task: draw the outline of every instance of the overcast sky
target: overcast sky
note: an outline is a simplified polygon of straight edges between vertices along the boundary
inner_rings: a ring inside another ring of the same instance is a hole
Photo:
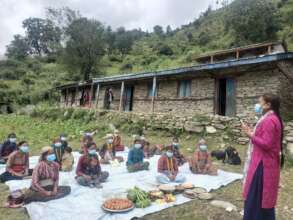
[[[138,28],[151,31],[154,25],[166,26],[170,24],[172,28],[180,26],[194,20],[202,12],[210,5],[215,5],[216,0],[0,0],[0,56],[5,53],[6,46],[12,39],[14,34],[23,34],[22,23],[23,20],[29,17],[44,17],[46,7],[52,7],[59,8],[64,6],[68,6],[72,9],[80,11],[82,15],[90,18],[94,18],[102,22],[115,28],[122,26],[126,27],[127,29]]]

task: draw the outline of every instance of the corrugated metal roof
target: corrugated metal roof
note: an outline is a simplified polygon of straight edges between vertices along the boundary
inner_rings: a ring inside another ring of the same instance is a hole
[[[284,60],[293,59],[293,52],[289,52],[285,53],[282,53],[266,55],[261,56],[257,57],[252,57],[232,60],[213,63],[211,64],[202,64],[184,67],[172,69],[163,70],[159,71],[155,71],[136,73],[117,75],[108,77],[96,78],[91,79],[95,84],[100,83],[106,83],[117,82],[125,80],[131,80],[146,79],[154,77],[165,77],[170,76],[187,73],[191,72],[195,74],[199,73],[200,71],[215,70],[241,66],[257,64],[267,63]],[[79,85],[86,85],[89,83],[84,83],[80,82],[80,83],[64,85],[56,88],[58,89],[67,88],[73,87]]]
[[[159,71],[147,72],[127,74],[108,77],[100,78],[94,78],[92,82],[96,83],[111,82],[127,80],[131,80],[151,78],[155,76],[158,77],[170,76],[189,72],[193,72],[195,73],[199,71],[221,69],[233,67],[246,65],[257,64],[272,62],[280,60],[293,59],[293,51],[288,53],[283,53],[263,56],[259,57],[251,58],[245,58],[238,60],[231,60],[223,62],[216,63],[210,64],[203,64],[186,67],[179,68]]]

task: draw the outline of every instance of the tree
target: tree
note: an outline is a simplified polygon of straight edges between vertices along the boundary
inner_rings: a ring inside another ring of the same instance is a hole
[[[56,52],[60,46],[61,34],[61,33],[60,29],[53,24],[53,22],[47,19],[35,18],[29,18],[23,21],[23,26],[26,30],[26,36],[28,40],[30,48],[31,53],[34,54],[39,55],[39,56],[51,54]]]
[[[226,27],[227,29],[231,28],[235,37],[236,44],[243,44],[259,42],[267,41],[276,39],[276,34],[279,28],[278,20],[276,14],[277,10],[272,0],[239,0],[232,3],[226,20]]]
[[[6,56],[9,58],[18,59],[16,60],[21,60],[25,58],[29,55],[30,49],[28,41],[28,39],[20,35],[14,35],[14,39],[11,42],[7,47],[6,52]]]
[[[98,72],[98,66],[100,59],[105,53],[105,33],[104,26],[99,22],[95,20],[90,20],[86,18],[81,18],[72,22],[67,29],[66,33],[68,40],[66,44],[65,51],[64,61],[73,71],[79,70],[80,75],[82,75],[84,80],[88,80],[91,76],[91,74]]]
[[[166,29],[166,34],[167,36],[171,36],[172,34],[172,29],[170,25],[168,25]]]
[[[164,31],[162,27],[162,26],[157,25],[155,26],[154,26],[153,30],[155,34],[159,36],[160,37],[162,37],[164,35]]]

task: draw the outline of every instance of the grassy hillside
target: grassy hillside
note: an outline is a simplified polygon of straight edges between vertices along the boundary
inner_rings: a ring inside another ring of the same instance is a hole
[[[236,10],[242,0],[236,0],[230,4],[217,10],[207,9],[199,18],[188,24],[174,30],[164,32],[160,35],[154,32],[149,34],[142,32],[140,37],[135,38],[129,51],[122,54],[114,50],[104,55],[99,62],[99,71],[94,77],[144,71],[157,70],[195,64],[194,57],[205,52],[234,47],[252,43],[260,43],[251,40],[242,41],[237,39],[235,33],[226,22],[232,21],[231,11]],[[76,71],[74,75],[68,66],[63,65],[62,59],[58,56],[48,57],[40,57],[36,56],[20,60],[14,60],[0,61],[0,103],[7,102],[11,102],[14,109],[17,109],[19,105],[36,104],[40,102],[57,100],[58,94],[51,89],[56,86],[76,80]],[[293,0],[274,0],[273,2],[276,12],[278,28],[274,37],[264,39],[263,41],[286,40],[289,50],[293,50],[293,23],[291,14],[293,10]],[[245,31],[252,33],[257,30],[250,29]]]

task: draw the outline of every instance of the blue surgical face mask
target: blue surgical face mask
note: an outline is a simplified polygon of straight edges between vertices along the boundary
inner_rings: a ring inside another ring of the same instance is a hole
[[[96,155],[96,150],[94,149],[92,149],[88,151],[89,155]]]
[[[168,158],[174,157],[173,156],[173,152],[169,151],[167,151],[166,154]]]
[[[141,148],[141,144],[134,144],[134,146],[136,149],[140,149]]]
[[[263,112],[261,105],[259,104],[255,104],[255,110],[256,114],[262,114],[262,110]]]
[[[9,142],[14,143],[16,143],[16,138],[9,138]]]
[[[203,151],[207,151],[207,145],[206,145],[203,144],[199,146],[200,150]]]
[[[56,158],[55,154],[51,154],[47,155],[46,159],[47,157],[47,161],[52,162],[56,160]]]
[[[56,147],[61,147],[62,145],[62,143],[58,142],[57,142],[53,145]]]
[[[28,153],[29,151],[29,147],[25,145],[21,146],[19,147],[21,148],[19,148],[22,153]]]

